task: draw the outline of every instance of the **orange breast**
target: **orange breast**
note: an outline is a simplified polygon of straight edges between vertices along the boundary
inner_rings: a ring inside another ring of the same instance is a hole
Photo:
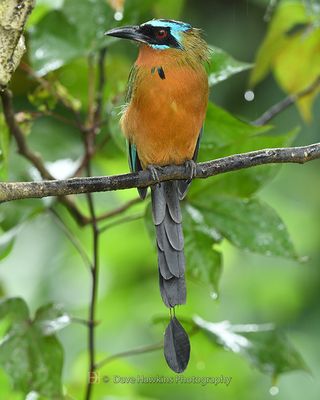
[[[182,164],[193,157],[197,139],[204,121],[208,99],[208,82],[206,74],[202,66],[196,69],[190,66],[178,64],[163,66],[164,77],[156,68],[162,64],[157,64],[155,69],[149,64],[139,66],[136,79],[136,87],[131,101],[123,114],[121,123],[125,135],[136,145],[137,151],[143,167],[152,164],[157,165]]]

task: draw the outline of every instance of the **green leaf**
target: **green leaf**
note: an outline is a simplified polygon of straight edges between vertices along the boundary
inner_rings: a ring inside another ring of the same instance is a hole
[[[210,102],[202,140],[200,144],[199,161],[206,161],[240,153],[268,148],[288,146],[298,133],[298,129],[294,129],[286,134],[280,135],[272,135],[266,132],[273,128],[271,126],[257,127],[236,118],[225,110],[224,110]],[[205,197],[207,192],[213,192],[217,194],[225,194],[244,197],[250,196],[269,182],[277,173],[281,167],[278,165],[265,165],[252,168],[220,175],[204,180],[195,180],[192,184],[187,198],[191,198],[200,191]]]
[[[38,309],[36,313],[34,322],[35,326],[39,327],[44,336],[52,335],[53,334],[69,325],[71,323],[71,319],[69,315],[60,307],[56,305],[52,304],[47,305],[42,307]]]
[[[0,260],[1,260],[8,256],[10,253],[13,247],[15,239],[21,228],[21,226],[17,226],[7,231],[3,232],[1,228],[0,229],[1,234],[0,235]]]
[[[208,70],[209,78],[209,85],[211,86],[215,85],[220,82],[225,80],[234,75],[241,72],[252,68],[253,64],[242,62],[236,60],[231,56],[223,50],[219,48],[211,46],[211,56],[210,65]]]
[[[280,3],[270,25],[266,36],[256,56],[256,64],[250,79],[250,85],[255,85],[259,82],[272,70],[275,77],[281,88],[289,94],[295,94],[301,92],[312,84],[320,76],[320,52],[318,51],[320,44],[320,29],[317,20],[319,13],[315,7],[309,6],[305,3],[294,1]],[[312,117],[311,109],[315,96],[320,92],[315,90],[297,101],[297,104],[302,115],[306,121],[310,121]],[[297,62],[297,53],[299,56],[299,62]]]
[[[76,57],[80,57],[83,53],[82,49],[78,42],[78,35],[76,27],[70,23],[62,11],[52,11],[46,15],[42,20],[29,31],[30,40],[29,49],[30,59],[33,67],[37,74],[41,76],[45,75],[49,72],[57,69],[69,62]]]
[[[268,183],[276,176],[282,165],[262,165],[256,167],[232,172],[225,174],[221,174],[205,180],[198,180],[193,182],[189,195],[189,199],[200,192],[204,196],[211,192],[217,194],[225,194],[243,197],[250,197]],[[285,134],[280,135],[260,134],[244,137],[240,143],[237,139],[225,146],[220,148],[212,148],[210,152],[206,147],[200,150],[200,160],[205,161],[219,158],[231,155],[269,148],[277,148],[291,145],[299,130],[297,127],[291,131]],[[204,136],[207,134],[205,131]]]
[[[276,330],[272,324],[259,325],[257,324],[232,325],[229,321],[225,321],[217,323],[208,322],[196,315],[194,322],[202,331],[206,333],[215,344],[235,353],[243,356],[252,364],[262,372],[270,375],[274,378],[283,373],[297,370],[301,370],[309,372],[309,369],[301,356],[283,333]]]
[[[301,92],[315,82],[320,77],[320,54],[319,50],[320,44],[320,28],[309,28],[308,32],[295,35],[277,57],[274,63],[273,72],[279,84],[287,93],[292,94]],[[311,121],[312,117],[311,109],[314,99],[320,91],[319,89],[298,100],[297,104],[303,118],[307,121]],[[299,54],[299,62],[296,62],[297,54]]]
[[[28,308],[26,304],[23,299],[19,298],[9,298],[11,299],[4,300],[0,302],[0,319],[3,319],[5,317],[9,317],[12,321],[14,323],[19,323],[27,319],[29,314]]]
[[[258,51],[255,62],[255,66],[252,72],[250,80],[250,85],[255,85],[263,79],[271,69],[276,56],[287,44],[292,39],[286,33],[290,31],[291,28],[299,23],[304,23],[309,20],[307,15],[305,5],[298,1],[291,1],[289,2],[281,2],[277,9],[269,26],[267,34],[263,42]]]
[[[240,144],[247,138],[267,131],[272,128],[269,126],[255,126],[250,124],[235,117],[220,107],[210,102],[208,106],[207,114],[204,127],[204,132],[200,146],[200,154],[199,154],[201,161],[204,157],[203,152],[212,156],[208,159],[214,158],[218,150],[232,144]]]
[[[78,0],[65,0],[62,11],[69,23],[73,25],[77,33],[77,42],[76,46],[87,54],[98,50],[102,47],[106,45],[106,38],[103,33],[110,27],[113,20],[113,11],[105,0],[81,0],[81,7]]]
[[[222,271],[222,254],[213,248],[214,243],[219,242],[222,238],[220,234],[207,224],[203,214],[197,209],[188,204],[184,207],[183,218],[183,228],[185,239],[185,250],[187,266],[187,272],[194,278],[202,282],[211,286],[212,292],[215,296],[218,293],[219,283]]]
[[[48,13],[29,31],[30,37],[30,57],[33,67],[39,75],[44,75],[51,71],[55,70],[66,64],[72,60],[79,57],[86,57],[91,53],[96,52],[107,43],[104,33],[111,24],[112,16],[113,12],[106,2],[101,0],[95,1],[94,7],[90,0],[83,0],[80,8],[78,0],[65,0],[63,7],[59,10],[54,10]]]
[[[249,251],[270,256],[279,256],[293,258],[297,258],[297,256],[285,225],[281,219],[271,207],[257,199],[242,199],[224,196],[202,196],[200,194],[192,200],[192,205],[202,213],[207,224],[218,230],[224,237],[234,245],[245,251]]]
[[[0,363],[10,378],[12,382],[14,389],[22,391],[25,395],[32,391],[36,392],[43,396],[50,398],[62,398],[62,388],[61,379],[63,360],[63,350],[59,342],[53,333],[65,326],[66,326],[66,315],[52,306],[43,307],[36,313],[36,317],[33,321],[30,317],[28,308],[23,299],[19,298],[6,299],[0,303],[0,319],[4,318],[9,319],[10,324],[8,329],[0,344]]]
[[[49,12],[54,9],[59,9],[62,7],[63,3],[64,0],[37,0],[36,5],[36,6],[28,19],[27,23],[27,27],[31,27],[35,25]]]

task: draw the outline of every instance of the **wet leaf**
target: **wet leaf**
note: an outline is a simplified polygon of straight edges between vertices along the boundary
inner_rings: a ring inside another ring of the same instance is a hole
[[[286,227],[281,219],[275,211],[268,205],[257,199],[243,199],[216,195],[202,196],[200,192],[197,196],[192,199],[192,205],[200,210],[207,224],[218,230],[224,237],[234,245],[245,251],[249,251],[269,256],[279,256],[291,258],[298,258]]]
[[[200,155],[202,160],[203,158],[202,153],[205,152],[212,155],[211,159],[215,156],[217,149],[223,148],[232,144],[241,144],[243,140],[255,135],[269,131],[272,127],[268,126],[255,126],[248,123],[237,118],[225,110],[211,102],[209,102],[203,135],[200,146]]]
[[[52,10],[60,9],[62,7],[64,0],[37,0],[36,2],[36,6],[28,19],[27,23],[27,27],[31,27],[35,25],[47,14]]]
[[[44,75],[51,71],[58,69],[72,60],[79,57],[86,57],[90,54],[96,52],[107,43],[104,33],[111,24],[113,11],[108,5],[106,1],[94,1],[94,6],[91,0],[83,0],[80,8],[78,0],[66,0],[61,9],[52,11],[46,14],[29,32],[30,38],[30,56],[33,67],[39,75]]]
[[[45,75],[49,72],[58,69],[75,58],[79,57],[83,54],[83,50],[78,41],[77,29],[68,20],[61,10],[48,13],[37,25],[35,25],[29,33],[30,38],[29,53],[31,62],[33,67],[37,74],[41,76]]]
[[[252,364],[262,372],[271,375],[274,379],[280,374],[296,370],[303,370],[309,372],[308,368],[302,357],[283,333],[274,328],[273,324],[267,324],[263,325],[253,324],[233,325],[228,321],[214,323],[206,321],[197,316],[194,319],[195,324],[205,333],[206,333],[215,344],[235,353],[243,356]]]
[[[278,55],[274,64],[274,74],[279,84],[287,93],[292,94],[299,93],[314,83],[320,76],[320,28],[307,32],[298,34],[292,38],[285,48]],[[319,85],[318,89],[298,100],[297,105],[303,117],[306,121],[311,121],[312,117],[312,105],[316,96],[320,92]],[[299,62],[292,62],[296,59],[298,53],[299,55]]]
[[[94,52],[106,45],[106,38],[103,33],[110,27],[113,20],[113,11],[106,1],[96,0],[81,0],[81,7],[79,7],[79,0],[65,0],[62,10],[69,23],[73,25],[77,34],[77,42],[76,46],[82,51],[84,55]]]
[[[317,12],[309,12],[307,4],[295,1],[281,2],[274,16],[270,25],[266,36],[256,56],[256,63],[250,79],[250,84],[255,85],[263,79],[269,71],[272,71],[281,88],[289,94],[294,94],[299,93],[311,85],[320,75],[320,54],[319,50],[320,42],[320,28],[316,21],[317,16]],[[302,116],[306,121],[310,121],[312,117],[312,105],[319,89],[298,100],[297,103]],[[297,62],[297,54],[299,54],[299,62]]]
[[[222,270],[222,254],[213,248],[214,243],[219,242],[222,238],[216,230],[208,225],[203,214],[202,214],[200,210],[189,205],[184,206],[183,221],[183,228],[185,239],[185,251],[187,263],[187,274],[204,283],[210,285],[211,291],[217,293]]]
[[[174,372],[178,373],[182,373],[186,368],[188,364],[190,356],[190,344],[188,336],[186,332],[175,316],[170,321],[166,329],[164,337],[164,354],[168,365]]]
[[[70,324],[71,322],[70,316],[60,307],[56,305],[52,304],[47,305],[42,307],[38,309],[36,313],[34,322],[35,326],[39,327],[42,333],[46,336],[51,335],[64,328]]]
[[[32,391],[36,392],[48,398],[62,398],[62,388],[61,379],[63,360],[63,351],[60,343],[53,333],[65,326],[66,318],[63,313],[50,306],[43,307],[38,311],[34,320],[30,318],[28,307],[22,299],[18,298],[6,299],[0,303],[0,318],[9,321],[9,327],[0,344],[0,363],[10,378],[13,386],[15,390],[19,390],[26,395]]]
[[[269,132],[272,128],[271,126],[257,127],[236,118],[225,110],[211,103],[210,102],[202,140],[201,139],[200,148],[198,161],[206,161],[227,156],[266,148],[281,147],[290,145],[298,132],[297,128],[287,133],[280,135],[273,135]],[[247,197],[252,195],[268,183],[271,179],[275,177],[281,167],[278,165],[265,165],[252,168],[246,169],[216,176],[205,180],[194,180],[190,188],[188,198],[191,199],[197,193],[202,192],[204,197],[211,192],[218,194],[228,194],[243,197]]]
[[[211,46],[211,51],[212,51],[209,69],[208,68],[209,80],[209,85],[212,86],[220,82],[225,80],[234,75],[241,72],[252,68],[253,64],[242,62],[236,60],[231,56],[223,50],[219,48]]]
[[[261,81],[265,77],[272,67],[276,56],[288,43],[290,39],[286,33],[290,31],[290,29],[298,24],[303,24],[309,21],[305,6],[299,1],[291,1],[289,2],[283,2],[279,4],[270,24],[269,25],[266,37],[259,48],[256,56],[255,65],[250,78],[250,85],[254,85]]]

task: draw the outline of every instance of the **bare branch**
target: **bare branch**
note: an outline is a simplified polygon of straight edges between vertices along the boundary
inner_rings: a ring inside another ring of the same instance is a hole
[[[150,352],[152,352],[163,349],[163,342],[161,342],[154,344],[146,346],[145,346],[131,350],[118,353],[110,356],[104,359],[98,363],[96,364],[95,368],[98,369],[102,368],[105,365],[111,362],[120,358],[124,358],[130,356],[149,353]]]
[[[160,350],[164,347],[163,342],[160,342],[153,344],[126,351],[117,353],[108,357],[105,358],[95,365],[96,370],[101,368],[107,364],[113,361],[118,359],[123,358],[130,356],[144,354]],[[189,332],[188,333],[189,336],[192,336],[199,332],[199,327],[194,324],[192,320],[187,319],[179,318],[179,320],[184,321],[189,324],[191,323],[191,328]]]
[[[116,219],[116,220],[104,225],[104,226],[99,229],[99,232],[102,233],[109,229],[113,227],[118,226],[125,223],[136,221],[143,218],[145,215],[144,211],[143,213],[133,214],[134,215],[125,216],[121,218]]]
[[[86,267],[90,269],[91,271],[92,265],[91,261],[86,251],[77,237],[69,228],[56,210],[52,207],[50,209],[55,221],[57,224],[62,230],[73,245],[82,259]]]
[[[142,201],[140,197],[138,197],[131,200],[130,200],[119,207],[112,210],[101,215],[97,217],[97,221],[99,222],[116,216],[123,213],[135,205],[141,203]]]
[[[289,107],[295,103],[296,101],[305,96],[312,93],[320,87],[320,75],[312,84],[300,92],[288,96],[282,100],[278,103],[274,105],[268,110],[262,114],[259,118],[252,122],[253,125],[260,126],[264,125],[271,121],[275,117]]]
[[[36,182],[0,182],[0,202],[10,201],[19,199],[34,198],[41,198],[51,196],[63,196],[73,194],[79,194],[95,192],[121,190],[125,189],[150,186],[157,183],[148,170],[140,171],[141,172],[120,175],[96,177],[74,178],[66,180],[56,180]],[[235,155],[197,164],[195,178],[203,179],[224,173],[266,164],[297,163],[302,164],[320,158],[320,143],[316,143],[308,146],[266,149]],[[184,180],[189,178],[189,171],[183,166],[167,166],[158,171],[159,181],[176,180]]]

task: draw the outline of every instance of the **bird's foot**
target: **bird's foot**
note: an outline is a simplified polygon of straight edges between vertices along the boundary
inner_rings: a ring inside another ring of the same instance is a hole
[[[159,166],[155,165],[148,165],[147,168],[148,171],[150,172],[152,179],[156,181],[159,186],[161,182],[159,178],[158,172],[161,172],[162,170],[163,169]]]
[[[196,163],[192,160],[187,160],[184,165],[185,165],[186,170],[189,175],[189,181],[191,182],[194,177],[196,177]]]

